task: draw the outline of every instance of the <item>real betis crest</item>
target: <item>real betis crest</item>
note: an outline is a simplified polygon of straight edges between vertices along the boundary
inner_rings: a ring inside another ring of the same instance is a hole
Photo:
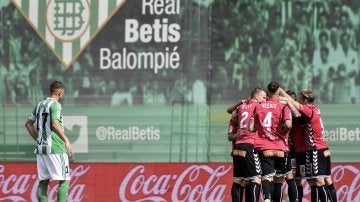
[[[113,16],[126,0],[12,0],[13,3],[29,23],[46,43],[56,56],[64,65],[67,68],[73,63],[83,50],[108,21]]]

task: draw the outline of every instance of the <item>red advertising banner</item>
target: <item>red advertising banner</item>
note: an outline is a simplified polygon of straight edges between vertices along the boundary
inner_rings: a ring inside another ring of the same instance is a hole
[[[72,179],[70,184],[69,201],[178,201],[231,201],[232,168],[232,164],[228,163],[195,164],[169,163],[139,164],[97,163],[73,163],[71,166],[71,173]],[[34,163],[5,163],[0,165],[0,201],[12,202],[29,201],[37,201],[36,196],[37,181],[36,166]],[[360,163],[335,163],[332,170],[339,201],[360,201]],[[48,192],[49,201],[55,201],[56,197],[57,186],[55,182],[51,182]],[[303,201],[309,201],[310,189],[308,185],[304,183],[304,193],[305,197]],[[286,183],[284,183],[284,189],[286,189]]]

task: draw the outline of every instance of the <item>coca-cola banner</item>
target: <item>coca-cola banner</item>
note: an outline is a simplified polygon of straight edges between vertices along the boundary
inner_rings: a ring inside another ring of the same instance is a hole
[[[297,91],[304,89],[313,89],[316,96],[315,103],[320,107],[324,129],[324,137],[331,149],[332,162],[359,162],[360,126],[360,64],[359,60],[360,46],[360,1],[318,0],[271,0],[263,1],[235,0],[231,1],[197,0],[78,0],[74,1],[58,0],[0,0],[0,158],[2,162],[34,162],[34,142],[24,127],[24,122],[35,106],[49,94],[49,83],[55,80],[64,81],[66,90],[62,105],[65,133],[73,145],[76,155],[72,158],[74,162],[162,163],[206,162],[231,162],[231,144],[227,139],[227,128],[230,115],[226,113],[226,108],[242,99],[246,99],[254,87],[266,88],[269,81],[277,81],[283,89]]]
[[[159,163],[155,164],[131,164],[97,163],[85,163],[83,164],[75,163],[71,165],[71,173],[72,179],[70,184],[69,201],[163,201],[231,201],[232,172],[232,164],[228,163],[198,164]],[[5,163],[0,165],[0,201],[36,201],[36,189],[38,184],[36,170],[36,165],[33,163]],[[332,174],[333,180],[337,189],[338,201],[351,202],[360,201],[360,163],[333,163]],[[48,190],[49,201],[56,201],[56,196],[57,186],[55,182],[52,182]],[[310,201],[310,187],[304,182],[304,201]],[[284,183],[284,194],[286,191],[286,183]]]

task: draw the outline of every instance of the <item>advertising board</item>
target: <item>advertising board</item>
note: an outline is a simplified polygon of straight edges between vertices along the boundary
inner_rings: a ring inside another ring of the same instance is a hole
[[[195,164],[189,163],[151,163],[147,164],[111,163],[72,163],[70,172],[72,179],[70,184],[69,201],[82,201],[86,202],[97,201],[200,201],[204,202],[223,201],[231,201],[232,171],[232,164],[226,163]],[[36,171],[36,165],[33,163],[2,163],[0,166],[0,201],[36,201],[37,176]],[[360,163],[334,163],[332,169],[332,175],[335,185],[339,202],[355,202],[360,200]],[[51,183],[48,189],[49,201],[55,201],[56,197],[57,184]],[[310,188],[307,183],[303,182],[304,186],[304,202],[310,201]],[[286,186],[284,182],[284,193],[286,193]],[[284,194],[284,199],[286,199],[286,194]]]

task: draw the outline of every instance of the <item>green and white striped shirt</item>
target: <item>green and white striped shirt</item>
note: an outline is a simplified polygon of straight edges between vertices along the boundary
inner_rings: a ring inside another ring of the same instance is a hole
[[[63,123],[63,118],[61,110],[62,108],[60,103],[51,98],[47,98],[39,103],[30,115],[28,119],[35,121],[37,134],[38,134],[37,141],[37,146],[35,150],[35,154],[49,154],[62,153],[66,153],[65,143],[53,130],[51,122],[53,120],[58,120],[63,130],[64,130]]]

